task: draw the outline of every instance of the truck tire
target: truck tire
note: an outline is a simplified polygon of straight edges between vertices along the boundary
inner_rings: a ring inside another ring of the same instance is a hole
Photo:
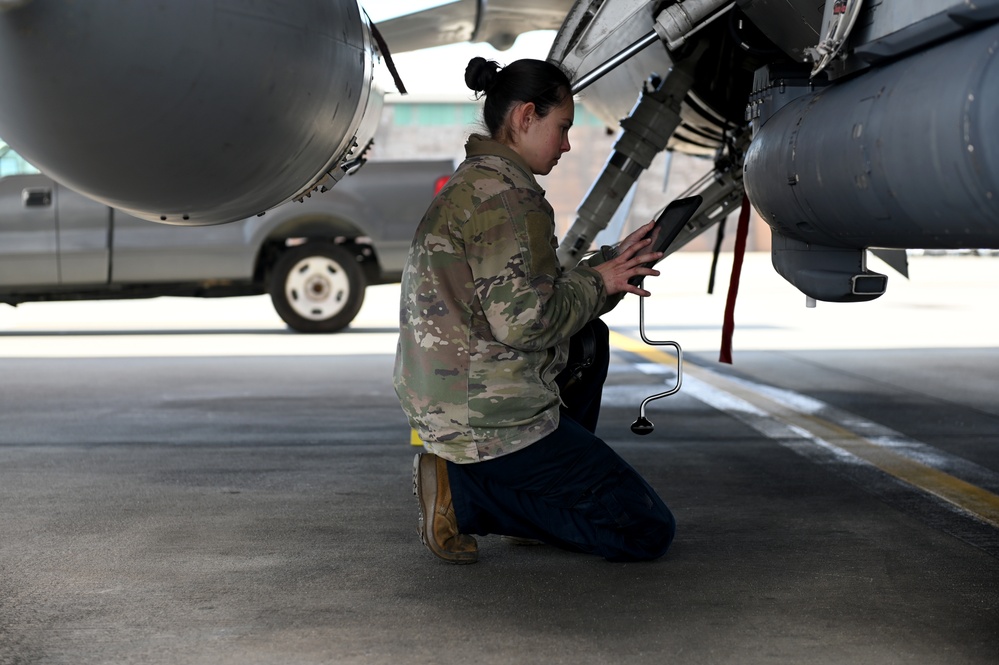
[[[366,283],[363,273],[354,255],[344,248],[328,242],[314,241],[284,250],[272,270],[268,286],[273,305],[280,317],[294,330],[307,333],[330,333],[343,329],[354,319],[363,302]]]

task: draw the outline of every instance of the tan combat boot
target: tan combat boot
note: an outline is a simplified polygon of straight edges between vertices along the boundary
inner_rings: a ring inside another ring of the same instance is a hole
[[[430,551],[440,558],[451,563],[460,564],[475,563],[479,554],[475,537],[459,533],[448,478],[446,461],[431,453],[420,453],[415,456],[413,477],[414,491],[420,506],[419,532],[421,540]]]

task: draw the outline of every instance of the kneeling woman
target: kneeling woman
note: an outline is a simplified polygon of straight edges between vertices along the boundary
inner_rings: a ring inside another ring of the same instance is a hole
[[[466,144],[466,158],[436,197],[418,227],[402,279],[400,336],[393,382],[403,408],[429,452],[416,455],[413,480],[421,509],[420,536],[436,556],[454,563],[474,563],[479,555],[474,535],[496,534],[538,540],[569,550],[599,555],[613,561],[650,560],[665,554],[676,527],[671,512],[648,483],[593,432],[607,360],[605,326],[597,319],[628,293],[649,294],[627,282],[633,276],[659,273],[640,264],[661,257],[649,251],[651,223],[633,233],[615,250],[601,252],[569,271],[558,264],[553,211],[534,175],[547,175],[569,149],[568,134],[575,112],[568,78],[557,66],[540,60],[519,60],[502,69],[494,63],[475,57],[466,68],[466,84],[485,97],[483,114],[489,136],[471,135]],[[604,358],[567,390],[570,340],[584,334],[597,337]]]

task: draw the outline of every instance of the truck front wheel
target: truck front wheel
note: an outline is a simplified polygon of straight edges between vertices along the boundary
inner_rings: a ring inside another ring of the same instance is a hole
[[[281,318],[295,331],[310,333],[326,333],[340,331],[353,320],[363,303],[365,284],[364,276],[356,259],[349,251],[332,243],[313,241],[286,249],[277,261],[271,275],[268,288],[275,309]]]

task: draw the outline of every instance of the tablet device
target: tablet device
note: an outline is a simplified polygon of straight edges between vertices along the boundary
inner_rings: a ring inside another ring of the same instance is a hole
[[[643,252],[665,252],[678,236],[685,225],[691,218],[700,206],[702,202],[702,197],[697,195],[675,200],[668,205],[658,217],[655,224],[648,237],[658,231],[658,235],[653,245]],[[646,275],[637,275],[629,279],[629,283],[635,286],[639,286]],[[659,260],[645,263],[643,267],[652,268]]]

